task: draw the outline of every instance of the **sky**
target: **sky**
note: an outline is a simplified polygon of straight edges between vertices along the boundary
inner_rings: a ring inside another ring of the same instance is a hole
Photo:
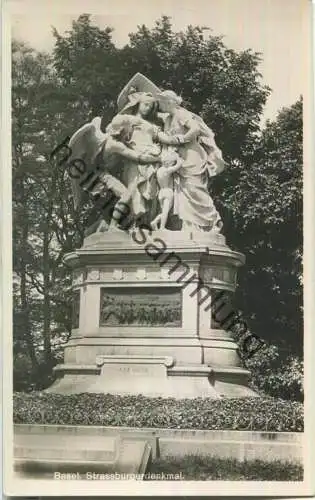
[[[281,108],[293,104],[304,91],[308,68],[309,52],[308,36],[310,28],[310,1],[305,0],[137,0],[133,2],[129,0],[55,0],[51,3],[38,0],[10,0],[12,36],[28,43],[37,50],[51,51],[54,43],[51,29],[52,25],[62,34],[71,27],[71,23],[82,13],[90,13],[92,22],[101,27],[108,25],[114,28],[113,39],[118,47],[128,43],[128,33],[136,31],[138,25],[153,26],[155,21],[163,15],[170,16],[175,30],[184,30],[189,24],[205,26],[211,29],[210,34],[223,35],[226,46],[238,50],[252,49],[262,53],[263,60],[259,67],[264,83],[271,87],[272,91],[264,111],[263,120],[274,119]]]

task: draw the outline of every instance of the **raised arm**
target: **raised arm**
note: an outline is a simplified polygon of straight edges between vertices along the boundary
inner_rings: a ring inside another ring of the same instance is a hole
[[[161,131],[158,132],[156,137],[158,142],[168,145],[174,146],[183,144],[191,141],[195,139],[200,133],[200,128],[198,124],[194,120],[190,120],[185,124],[188,129],[186,133],[182,135],[176,135],[172,136],[168,134]]]
[[[156,137],[157,141],[163,144],[168,145],[175,146],[180,144],[180,141],[177,136],[172,136],[168,134],[161,131],[159,131]]]

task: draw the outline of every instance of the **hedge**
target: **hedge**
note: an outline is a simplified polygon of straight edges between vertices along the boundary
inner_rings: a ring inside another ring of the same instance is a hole
[[[21,424],[91,425],[165,428],[223,430],[243,430],[295,432],[303,431],[303,407],[302,403],[269,398],[222,399],[218,400],[197,398],[177,400],[172,398],[150,398],[142,396],[122,396],[107,394],[87,394],[65,395],[35,392],[31,393],[14,393],[14,423]]]

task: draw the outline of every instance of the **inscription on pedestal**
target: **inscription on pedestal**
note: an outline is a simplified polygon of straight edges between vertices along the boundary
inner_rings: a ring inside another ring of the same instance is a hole
[[[182,300],[180,288],[158,287],[159,288],[143,287],[101,287],[100,315],[100,326],[114,326],[118,325],[145,326],[161,326],[180,327],[182,322]]]
[[[100,382],[103,377],[111,380],[113,384],[117,387],[122,383],[122,390],[141,382],[146,384],[149,379],[155,379],[157,383],[166,377],[166,367],[162,364],[150,364],[146,365],[138,364],[119,364],[105,363],[102,367],[100,377]]]
[[[107,365],[105,369],[109,369],[113,372],[118,372],[123,374],[123,373],[135,375],[140,374],[140,375],[145,374],[152,373],[150,372],[154,371],[154,367],[150,366],[144,366],[138,365],[140,366],[134,365],[111,365],[108,367]]]

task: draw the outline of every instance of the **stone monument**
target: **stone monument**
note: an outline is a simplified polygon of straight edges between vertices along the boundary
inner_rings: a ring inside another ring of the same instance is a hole
[[[237,346],[218,318],[214,319],[213,308],[218,294],[225,297],[235,291],[237,270],[244,262],[244,256],[229,249],[221,232],[223,224],[208,191],[208,179],[219,174],[226,166],[212,132],[201,118],[181,107],[181,98],[172,91],[162,91],[138,72],[118,96],[118,113],[103,133],[100,118],[96,118],[75,133],[69,143],[68,172],[71,178],[76,206],[79,210],[82,197],[87,195],[103,208],[102,215],[87,232],[83,247],[65,256],[65,263],[73,268],[73,322],[72,335],[65,347],[63,364],[55,368],[58,377],[49,391],[69,394],[82,392],[144,395],[181,398],[206,397],[213,398],[255,396],[248,386],[249,372],[242,367],[237,352]]]

